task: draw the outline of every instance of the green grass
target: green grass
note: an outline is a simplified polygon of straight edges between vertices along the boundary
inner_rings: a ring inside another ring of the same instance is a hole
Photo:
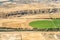
[[[51,20],[40,20],[34,21],[28,24],[34,28],[59,28],[60,26],[60,19],[55,19]]]
[[[53,19],[53,21],[56,27],[60,28],[60,19]]]

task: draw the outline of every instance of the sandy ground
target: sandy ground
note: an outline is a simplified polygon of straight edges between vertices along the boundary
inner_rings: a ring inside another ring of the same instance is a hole
[[[60,38],[55,35],[59,35],[60,37],[60,32],[40,32],[34,31],[36,32],[30,31],[26,31],[22,32],[0,32],[0,40],[60,40]],[[31,15],[26,15],[25,17],[25,15],[21,17],[18,18],[18,17],[13,18],[15,17],[11,17],[7,19],[0,19],[0,27],[6,27],[17,28],[21,28],[19,27],[24,28],[33,28],[29,26],[29,24],[31,21],[42,20],[46,20],[44,19],[40,19],[42,18],[51,18],[49,17],[56,18],[60,18],[60,13],[58,14],[59,13],[55,14],[50,14],[52,15],[47,14],[43,14]],[[41,8],[40,9],[44,8],[42,9],[47,8],[54,8],[50,6],[46,6],[45,4],[41,5],[43,4],[33,4],[35,5],[29,4],[24,4],[22,5],[17,5],[13,8],[14,7],[8,8],[7,8],[3,7],[5,8],[1,7],[0,9],[0,13],[3,13],[1,12],[6,13],[13,12],[19,10],[30,10],[33,9],[31,10],[37,9]],[[41,18],[39,19],[32,19],[34,18]],[[58,4],[59,6],[56,7],[60,8],[60,5]],[[31,19],[26,19],[28,18],[33,18]],[[47,20],[48,20],[49,19],[47,19]]]
[[[60,13],[55,13],[55,14],[48,14],[47,12],[46,14],[36,14],[36,15],[25,15],[21,17],[17,17],[18,16],[14,17],[13,15],[12,17],[8,17],[7,19],[3,19],[2,18],[0,19],[0,26],[2,26],[2,27],[11,27],[11,28],[18,28],[21,27],[21,28],[33,28],[29,26],[29,24],[31,21],[40,20],[44,18],[60,18]],[[8,7],[8,5],[6,7],[0,7],[0,14],[4,13],[3,14],[10,13],[10,12],[20,11],[21,10],[47,9],[47,8],[53,8],[53,6],[50,5],[49,6],[45,4],[37,4],[36,2],[35,4],[22,4],[22,5],[11,5]],[[57,5],[57,4],[55,4],[55,7],[58,7],[59,8],[60,5],[59,4]],[[27,19],[27,18],[32,18],[32,19]],[[38,19],[35,19],[38,18]],[[33,18],[35,18],[33,19]]]
[[[59,35],[60,37],[60,32],[45,32],[33,31],[22,31],[24,32],[20,31],[22,32],[0,32],[0,40],[60,40],[60,38]],[[59,36],[57,36],[58,34]]]
[[[43,19],[0,19],[1,23],[0,21],[0,26],[5,27],[16,28],[33,28],[29,26],[29,23],[33,21],[40,20],[45,20]]]
[[[14,5],[9,5],[11,6],[8,5],[5,7],[6,6],[0,7],[0,12],[7,13],[13,12],[15,11],[26,10],[30,10],[39,9],[43,9],[52,8],[56,8],[54,7],[59,8],[60,8],[60,3],[58,4],[52,4],[52,3],[48,5],[46,4],[41,4],[36,3],[32,4],[26,4]]]
[[[29,26],[29,23],[33,21],[40,20],[45,20],[45,17],[46,18],[60,18],[60,14],[58,13],[56,14],[42,14],[30,15],[25,16],[27,15],[25,15],[21,17],[12,17],[5,19],[0,19],[0,26],[4,27],[17,28],[31,28],[33,27]],[[47,20],[48,20],[50,19],[46,19]]]

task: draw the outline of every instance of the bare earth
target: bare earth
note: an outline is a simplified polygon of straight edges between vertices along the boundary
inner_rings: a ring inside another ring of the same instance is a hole
[[[29,23],[33,21],[40,20],[49,20],[47,19],[43,19],[46,18],[60,18],[60,14],[59,13],[57,14],[42,14],[30,15],[19,17],[14,17],[16,18],[13,17],[5,19],[0,19],[0,25],[1,27],[5,27],[16,28],[33,28],[29,26]]]
[[[60,40],[60,32],[38,32],[38,31],[24,31],[24,32],[0,32],[0,40]],[[50,18],[51,16],[52,18],[60,18],[60,13],[57,13],[57,14],[36,14],[36,15],[24,15],[24,16],[18,18],[18,17],[15,17],[15,18],[14,17],[10,17],[6,19],[3,19],[2,18],[0,19],[0,27],[9,27],[9,28],[33,28],[29,26],[29,24],[31,21],[35,21],[35,20],[46,20],[42,18]],[[16,7],[15,7],[14,8],[12,7],[12,8],[5,8],[5,7],[4,8],[2,7],[0,8],[1,11],[0,11],[0,15],[2,11],[3,13],[9,13],[10,12],[18,11],[18,10],[31,10],[31,9],[34,10],[34,9],[40,9],[41,8],[41,9],[44,9],[44,8],[53,8],[54,7],[48,6],[44,4],[44,5],[41,4],[41,5],[40,4],[34,4],[33,6],[32,4],[23,4],[23,5],[19,5],[20,6],[16,5]],[[60,7],[60,4],[56,5],[56,7],[58,7],[59,8]],[[39,18],[39,19],[33,19],[33,18]],[[46,19],[47,21],[48,19]],[[30,18],[28,19],[28,18]],[[59,5],[59,6],[58,6]],[[58,36],[57,36],[58,35]]]
[[[21,32],[0,32],[0,40],[60,40],[60,36],[59,38],[60,35],[60,32],[45,32],[33,31],[25,31]],[[58,36],[57,37],[57,35],[58,35]]]
[[[19,27],[24,28],[33,28],[29,26],[29,23],[32,21],[36,20],[40,20],[44,18],[56,18],[60,18],[60,13],[51,14],[45,13],[47,14],[42,14],[30,15],[25,15],[21,17],[17,17],[16,15],[16,17],[12,16],[7,18],[8,19],[2,19],[1,17],[0,22],[0,26],[5,27],[17,28]],[[15,5],[7,5],[7,7],[0,7],[0,14],[8,14],[8,13],[22,10],[32,10],[36,9],[34,10],[39,9],[43,9],[52,8],[55,6],[55,7],[59,8],[59,6],[60,4],[56,5],[58,4],[56,4],[55,3],[54,6],[51,6],[52,4],[48,6],[49,5],[44,4],[40,4],[37,3],[33,4],[27,4]],[[29,19],[27,19],[28,17]],[[30,19],[30,18],[31,18],[32,19]],[[34,19],[33,20],[33,18],[34,18]],[[36,19],[37,18],[39,19]],[[44,19],[44,20],[45,20],[46,19]],[[15,27],[13,27],[13,26],[14,26]]]

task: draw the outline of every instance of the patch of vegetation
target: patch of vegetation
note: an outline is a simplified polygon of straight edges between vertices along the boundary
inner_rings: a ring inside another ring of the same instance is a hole
[[[60,19],[54,19],[52,20],[40,20],[34,21],[28,24],[34,28],[60,28]]]

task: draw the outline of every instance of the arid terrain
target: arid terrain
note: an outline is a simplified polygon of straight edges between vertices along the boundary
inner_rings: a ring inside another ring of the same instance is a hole
[[[0,27],[14,28],[31,28],[33,27],[29,26],[29,23],[33,21],[40,20],[51,20],[48,18],[60,18],[60,12],[58,13],[53,13],[49,14],[47,13],[43,14],[45,13],[41,14],[43,13],[39,14],[36,14],[32,15],[34,14],[24,15],[20,17],[17,17],[17,15],[15,16],[10,16],[8,17],[7,15],[7,18],[0,18]],[[49,32],[35,31],[21,31],[19,32],[0,32],[0,40],[60,40],[60,32],[56,31],[58,32]],[[15,13],[13,12],[17,11],[19,11],[23,10],[21,11],[26,10],[33,10],[42,9],[55,8],[60,8],[60,3],[56,4],[51,3],[50,5],[43,4],[39,4],[33,3],[35,4],[24,4],[20,5],[22,4],[18,5],[9,5],[1,6],[0,9],[0,16],[5,17],[7,13],[8,14],[12,14],[12,11],[14,15]],[[45,19],[46,18],[48,19]]]
[[[44,19],[46,18],[50,18],[50,15],[48,14],[38,14],[36,15],[28,15],[30,16],[26,15],[28,16],[17,17],[13,18],[15,17],[11,17],[7,19],[0,19],[0,25],[1,27],[5,27],[16,28],[33,28],[29,26],[29,23],[33,21],[40,20],[50,20],[48,19]],[[54,18],[60,18],[60,14],[59,13],[57,14],[51,14],[51,17]]]
[[[46,32],[34,31],[22,31],[20,32],[0,32],[0,40],[60,40],[60,32]]]

